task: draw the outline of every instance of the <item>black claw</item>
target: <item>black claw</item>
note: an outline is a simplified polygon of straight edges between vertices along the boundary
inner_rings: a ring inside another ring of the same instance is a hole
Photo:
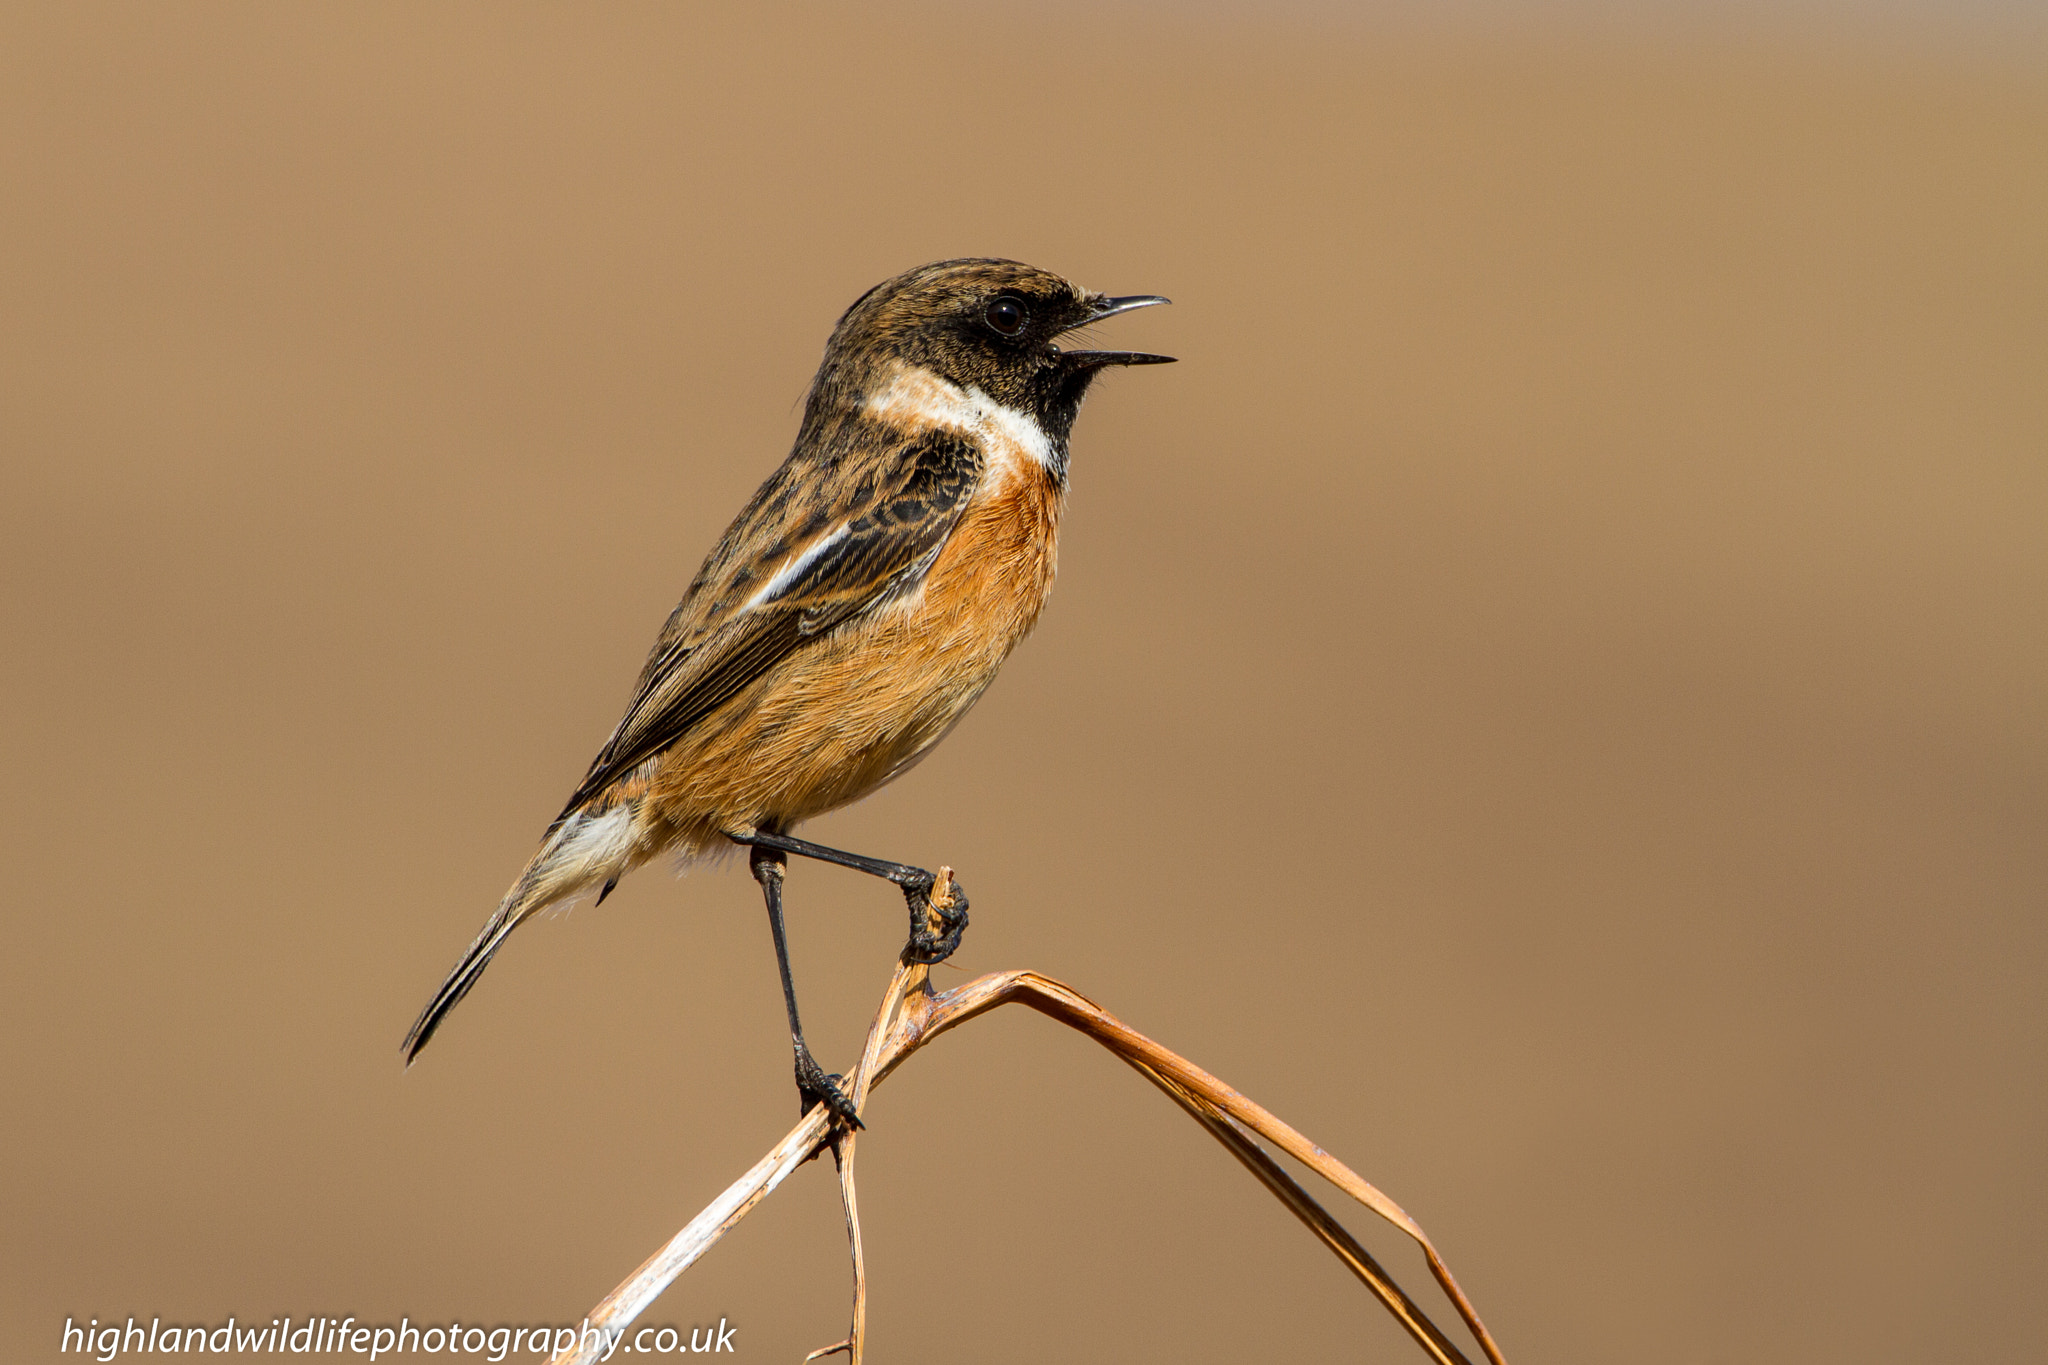
[[[805,1049],[798,1052],[795,1064],[795,1075],[800,1098],[800,1114],[807,1113],[813,1105],[822,1103],[832,1115],[856,1131],[865,1128],[850,1100],[839,1086],[841,1076],[825,1073]]]
[[[932,965],[945,960],[957,950],[969,921],[969,900],[957,881],[952,884],[950,905],[942,907],[933,903],[929,894],[937,880],[930,873],[921,873],[919,879],[902,883],[910,915],[911,933],[904,952],[906,960],[925,965]],[[934,931],[929,923],[934,914],[944,928]]]

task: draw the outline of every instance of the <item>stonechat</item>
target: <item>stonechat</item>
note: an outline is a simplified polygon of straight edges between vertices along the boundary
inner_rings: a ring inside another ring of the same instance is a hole
[[[1166,363],[1172,356],[1060,347],[1057,340],[1078,328],[1168,299],[1094,294],[1044,270],[1001,259],[958,259],[918,267],[870,289],[838,320],[810,389],[793,451],[725,531],[657,638],[626,712],[509,892],[414,1024],[402,1046],[409,1065],[515,928],[538,911],[596,889],[600,903],[623,875],[664,851],[688,860],[745,845],[767,906],[791,1031],[800,1097],[857,1124],[851,1106],[805,1045],[791,978],[781,900],[788,854],[851,867],[896,883],[910,904],[912,958],[935,963],[953,952],[967,921],[965,895],[934,907],[929,871],[811,844],[791,833],[803,821],[854,801],[908,771],[960,720],[1040,614],[1053,582],[1072,424],[1091,381],[1107,367]]]

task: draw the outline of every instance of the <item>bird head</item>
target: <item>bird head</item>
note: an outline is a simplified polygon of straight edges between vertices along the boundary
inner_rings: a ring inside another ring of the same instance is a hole
[[[1062,348],[1060,337],[1127,311],[1170,302],[1155,295],[1110,296],[1087,291],[1061,276],[1014,261],[978,258],[943,261],[918,267],[873,287],[846,311],[833,333],[812,392],[812,406],[854,403],[905,366],[913,366],[963,390],[976,390],[1004,406],[1031,415],[1057,440],[1063,440],[1089,383],[1106,367],[1170,363],[1175,357],[1139,352]]]

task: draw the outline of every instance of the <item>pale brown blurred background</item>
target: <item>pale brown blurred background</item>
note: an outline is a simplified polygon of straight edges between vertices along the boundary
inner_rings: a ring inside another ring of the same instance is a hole
[[[867,285],[926,258],[1003,253],[1177,306],[1117,322],[1115,341],[1178,353],[1180,366],[1109,376],[1080,421],[1061,583],[1048,616],[968,723],[908,781],[809,830],[829,842],[960,869],[976,911],[959,967],[1050,970],[1243,1088],[1376,1180],[1433,1231],[1515,1362],[2022,1359],[2043,1335],[2048,678],[2048,49],[2016,15],[1906,19],[1467,11],[1455,22],[1331,9],[634,7],[13,5],[0,34],[0,810],[8,940],[0,959],[0,1355],[54,1360],[64,1318],[571,1321],[785,1130],[795,1111],[767,928],[742,869],[638,874],[608,904],[524,929],[411,1075],[396,1045],[616,718],[648,641],[722,525],[782,455],[828,326]],[[948,1038],[878,1093],[862,1155],[877,1359],[1421,1359],[1361,1290],[1206,1137],[1104,1053],[1022,1011]],[[650,1323],[737,1323],[741,1359],[787,1362],[841,1334],[849,1288],[833,1181],[811,1165],[654,1308]],[[800,865],[792,886],[797,981],[824,1061],[849,1065],[903,928],[894,893],[853,875]],[[1424,1293],[1416,1257],[1352,1219]]]

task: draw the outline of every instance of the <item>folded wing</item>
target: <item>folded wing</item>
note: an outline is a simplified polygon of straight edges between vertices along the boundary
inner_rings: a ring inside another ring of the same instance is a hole
[[[846,622],[917,586],[950,536],[981,475],[980,452],[973,442],[954,432],[929,430],[905,437],[880,460],[880,473],[837,510],[837,518],[782,554],[778,564],[751,595],[677,638],[650,660],[632,703],[556,823],[648,760],[676,743],[719,707],[773,667]],[[717,593],[729,584],[700,580],[691,595]],[[736,527],[735,532],[770,529]]]

